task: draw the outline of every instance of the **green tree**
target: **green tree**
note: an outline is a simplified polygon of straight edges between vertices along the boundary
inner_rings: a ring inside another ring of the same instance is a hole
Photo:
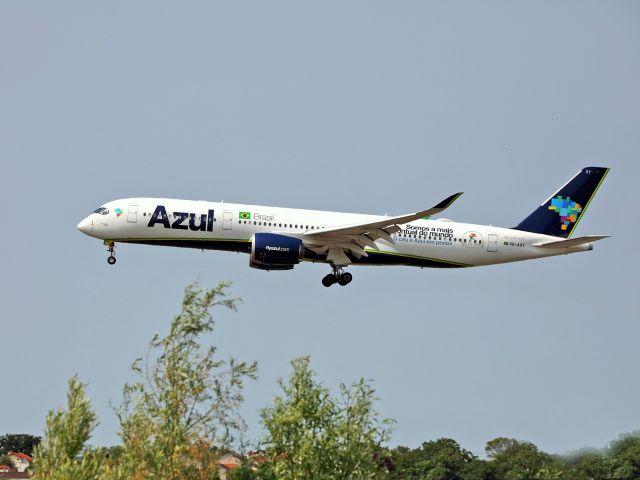
[[[485,447],[485,451],[488,457],[492,459],[498,455],[513,447],[518,445],[519,443],[516,439],[503,437],[498,437],[494,439],[487,442]]]
[[[244,459],[245,461],[238,467],[228,472],[227,475],[228,480],[280,480],[275,476],[275,472],[272,464],[268,463],[257,463],[249,459]]]
[[[33,456],[34,447],[43,439],[39,436],[27,434],[6,434],[1,436],[0,437],[0,456],[6,455],[10,452],[18,452]]]
[[[628,480],[633,480],[640,479],[640,432],[634,432],[634,433],[622,435],[616,440],[612,442],[606,452],[605,464],[609,478],[613,479]]]
[[[328,389],[316,380],[308,356],[292,360],[292,371],[287,382],[280,380],[283,396],[276,396],[273,405],[263,409],[261,413],[262,422],[267,432],[265,442],[268,460],[259,470],[255,478],[275,478],[279,480],[370,479],[383,478],[387,473],[380,460],[381,444],[388,439],[390,421],[380,419],[374,408],[374,390],[363,378],[349,387],[341,384],[338,398],[333,398]]]
[[[491,463],[481,459],[475,458],[464,465],[461,475],[461,480],[495,480],[495,474],[493,466]]]
[[[462,448],[454,439],[441,438],[434,441],[424,442],[419,448],[412,450],[400,446],[392,452],[392,458],[397,470],[393,473],[392,478],[400,479],[425,480],[452,480],[475,479],[484,480],[486,473],[477,457],[467,450]]]
[[[494,467],[498,477],[507,480],[534,480],[540,478],[555,478],[552,476],[557,474],[557,470],[550,466],[552,462],[550,456],[539,450],[533,443],[527,442],[523,442],[513,439],[505,439],[501,437],[487,443],[486,451],[489,452],[492,459],[492,466]],[[547,477],[540,477],[545,474]]]
[[[83,480],[102,478],[103,472],[103,458],[100,453],[90,449],[85,446],[98,422],[85,392],[85,385],[79,381],[74,375],[69,381],[69,388],[67,396],[67,408],[49,412],[46,421],[45,439],[35,448],[33,468],[35,480],[64,480],[68,479]]]
[[[595,449],[584,449],[563,458],[566,468],[566,477],[575,480],[603,480],[607,478],[606,466],[603,454],[599,451]]]
[[[123,448],[112,473],[116,478],[153,479],[211,478],[217,474],[219,447],[228,445],[236,434],[244,429],[244,423],[237,411],[242,402],[245,381],[256,377],[256,364],[218,358],[215,346],[204,347],[200,342],[202,336],[211,332],[215,325],[211,310],[218,305],[235,311],[238,300],[227,297],[226,290],[229,284],[224,282],[212,289],[200,289],[196,283],[186,288],[181,311],[174,317],[167,336],[155,335],[150,343],[146,356],[135,361],[131,369],[139,376],[139,381],[125,385],[123,402],[116,410],[120,423]]]
[[[11,458],[7,455],[3,455],[0,455],[0,465],[4,465],[9,467],[13,467],[13,462]]]

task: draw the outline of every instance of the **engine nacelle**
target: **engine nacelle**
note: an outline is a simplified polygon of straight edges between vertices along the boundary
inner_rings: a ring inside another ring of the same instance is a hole
[[[284,235],[269,233],[256,233],[252,239],[252,243],[250,259],[250,267],[267,270],[286,270],[293,269],[294,265],[298,264],[302,256],[303,249],[301,240],[296,238]]]

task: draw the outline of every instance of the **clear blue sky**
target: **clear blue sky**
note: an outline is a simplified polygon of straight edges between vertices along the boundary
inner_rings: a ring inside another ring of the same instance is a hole
[[[381,413],[398,421],[392,444],[414,445],[442,436],[453,437],[473,452],[481,452],[486,441],[502,434],[532,441],[547,451],[560,453],[583,446],[602,446],[622,432],[640,428],[638,250],[637,190],[640,177],[640,3],[632,1],[454,2],[83,2],[35,2],[18,0],[0,3],[0,152],[3,214],[0,280],[0,352],[4,372],[0,405],[0,432],[41,433],[47,409],[63,404],[67,379],[76,371],[88,384],[101,424],[92,441],[98,445],[117,443],[117,424],[108,402],[118,403],[131,361],[143,353],[154,331],[165,331],[187,283],[198,278],[207,286],[228,278],[244,303],[237,314],[219,312],[219,329],[212,339],[224,353],[259,362],[261,379],[248,387],[245,411],[252,439],[260,435],[257,410],[269,402],[292,357],[309,353],[319,377],[331,387],[363,377],[375,379]],[[129,196],[161,196],[382,214],[401,214],[424,208],[459,190],[466,192],[445,215],[459,221],[514,226],[577,170],[590,164],[613,167],[576,233],[613,235],[592,252],[517,264],[454,271],[353,267],[354,281],[349,287],[326,289],[319,284],[327,266],[302,264],[290,273],[249,270],[247,255],[141,246],[119,246],[117,267],[107,266],[104,246],[75,230],[79,220],[105,201]]]

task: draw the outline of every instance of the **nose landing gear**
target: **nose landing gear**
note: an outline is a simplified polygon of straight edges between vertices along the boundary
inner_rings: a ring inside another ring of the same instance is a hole
[[[115,242],[111,241],[107,241],[105,242],[108,246],[108,251],[110,255],[107,259],[107,261],[109,265],[113,265],[116,263],[115,250]]]
[[[352,274],[348,272],[343,272],[341,267],[332,266],[333,272],[327,275],[322,279],[322,283],[325,287],[329,287],[336,283],[342,286],[345,286],[351,282],[353,278]]]

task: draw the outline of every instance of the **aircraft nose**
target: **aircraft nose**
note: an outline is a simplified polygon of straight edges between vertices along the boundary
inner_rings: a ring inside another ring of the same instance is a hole
[[[78,223],[77,228],[83,233],[89,235],[92,230],[92,224],[91,220],[87,217]]]

